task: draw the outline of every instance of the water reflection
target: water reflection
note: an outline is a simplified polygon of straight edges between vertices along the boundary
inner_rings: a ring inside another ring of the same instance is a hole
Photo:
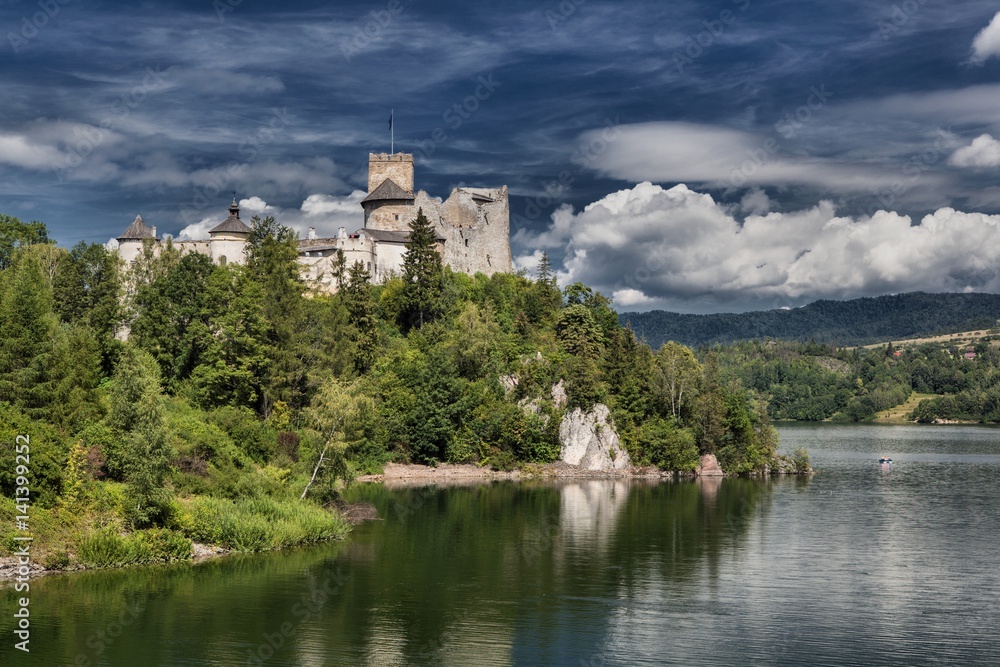
[[[196,565],[55,577],[32,583],[32,652],[37,664],[150,665],[388,665],[933,664],[1000,664],[1000,649],[994,633],[1000,577],[995,567],[999,456],[977,439],[969,452],[944,455],[886,440],[886,431],[869,441],[856,428],[841,449],[809,443],[811,437],[833,441],[832,431],[805,432],[793,446],[808,445],[821,472],[813,479],[721,479],[659,483],[618,480],[403,488],[355,487],[349,499],[373,502],[384,519],[358,527],[349,542]],[[867,449],[894,452],[893,470],[885,475]],[[0,645],[0,664],[14,664],[11,645]],[[12,618],[0,616],[0,633],[10,636]],[[0,591],[0,603],[11,609],[13,591]]]

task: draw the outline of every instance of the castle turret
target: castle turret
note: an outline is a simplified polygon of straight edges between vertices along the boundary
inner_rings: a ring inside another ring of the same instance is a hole
[[[119,254],[126,264],[132,264],[142,252],[143,243],[145,239],[151,239],[155,242],[159,240],[156,237],[155,227],[150,228],[145,223],[139,214],[131,224],[117,239],[119,246]]]
[[[368,196],[362,201],[365,217],[364,227],[381,230],[398,231],[407,231],[409,223],[415,215],[414,202],[414,183],[413,154],[400,154],[370,153]]]
[[[209,231],[212,260],[223,265],[229,262],[240,264],[244,263],[246,244],[253,230],[240,220],[240,210],[235,196],[229,208],[229,216],[221,223]]]

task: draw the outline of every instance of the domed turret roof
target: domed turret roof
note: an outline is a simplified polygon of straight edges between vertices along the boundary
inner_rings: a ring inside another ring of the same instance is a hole
[[[221,223],[209,231],[209,235],[220,234],[242,234],[249,235],[253,230],[239,219],[239,207],[234,196],[233,201],[229,208],[230,215]]]

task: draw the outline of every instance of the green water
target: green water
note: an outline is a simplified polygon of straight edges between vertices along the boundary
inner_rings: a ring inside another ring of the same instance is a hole
[[[384,519],[358,527],[347,541],[272,554],[228,558],[195,565],[52,576],[31,582],[31,655],[13,650],[13,590],[0,591],[1,665],[462,665],[999,664],[997,559],[1000,481],[1000,431],[987,428],[782,427],[784,447],[808,445],[822,473],[813,478],[660,483],[597,481],[555,484],[530,483],[393,489],[369,484],[351,489],[351,499],[374,502]],[[897,462],[887,469],[874,462],[884,452]]]

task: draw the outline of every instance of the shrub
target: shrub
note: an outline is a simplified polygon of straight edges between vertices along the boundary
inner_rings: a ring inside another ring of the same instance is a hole
[[[791,459],[795,467],[796,472],[801,473],[808,472],[810,469],[810,460],[807,451],[803,448],[796,448],[792,454]]]

